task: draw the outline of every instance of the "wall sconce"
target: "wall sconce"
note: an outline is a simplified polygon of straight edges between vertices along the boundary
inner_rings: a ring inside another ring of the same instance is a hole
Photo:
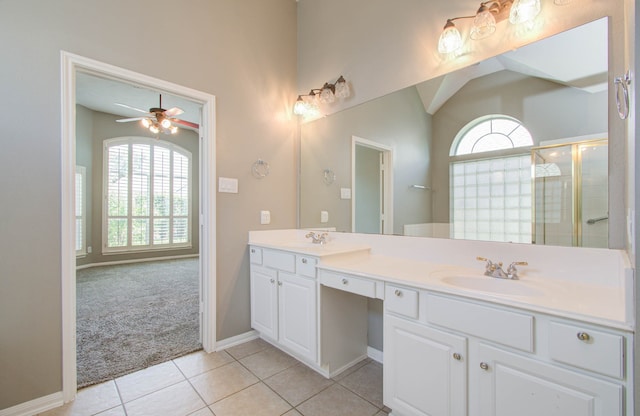
[[[350,96],[350,89],[342,74],[334,84],[329,83],[325,83],[322,88],[317,89],[313,89],[306,95],[299,95],[294,105],[293,110],[294,114],[298,115],[307,116],[319,114],[319,104],[330,104],[335,102],[336,98],[346,98]]]
[[[528,22],[534,19],[540,13],[540,0],[490,0],[481,3],[475,15],[471,16],[464,16],[448,19],[439,38],[438,47],[438,51],[442,54],[448,54],[454,52],[460,48],[463,44],[462,38],[453,21],[461,19],[473,19],[473,24],[470,34],[471,39],[478,40],[486,38],[492,35],[496,29],[496,23],[506,19],[508,15],[509,21],[513,24],[519,24]]]

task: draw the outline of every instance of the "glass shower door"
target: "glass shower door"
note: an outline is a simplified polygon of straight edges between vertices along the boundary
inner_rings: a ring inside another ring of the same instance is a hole
[[[608,247],[608,152],[607,139],[595,141],[577,142],[541,147],[532,149],[532,165],[534,204],[533,243],[538,244],[569,246]]]

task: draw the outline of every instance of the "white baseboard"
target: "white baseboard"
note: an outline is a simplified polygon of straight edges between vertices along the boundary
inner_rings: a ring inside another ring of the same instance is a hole
[[[157,257],[136,259],[123,260],[104,262],[97,263],[93,263],[77,266],[76,270],[86,269],[88,268],[113,265],[130,264],[134,263],[151,262],[166,260],[182,259],[189,258],[195,258],[199,257],[199,254],[189,254],[187,255],[178,255],[161,257]]]
[[[216,341],[215,351],[220,351],[243,343],[259,338],[258,334],[254,329],[245,333],[222,340]]]
[[[368,346],[367,349],[367,356],[373,360],[381,364],[383,364],[383,352],[381,351]]]
[[[50,395],[38,398],[6,409],[0,410],[0,416],[31,416],[63,405],[64,404],[62,391]]]

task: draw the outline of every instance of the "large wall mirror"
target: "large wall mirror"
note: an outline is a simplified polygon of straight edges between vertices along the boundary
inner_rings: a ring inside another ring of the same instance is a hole
[[[300,161],[301,165],[299,219],[301,228],[323,228],[347,232],[360,232],[590,247],[609,247],[608,138],[608,18],[603,18],[454,72],[432,79],[317,120],[303,123],[301,129]]]

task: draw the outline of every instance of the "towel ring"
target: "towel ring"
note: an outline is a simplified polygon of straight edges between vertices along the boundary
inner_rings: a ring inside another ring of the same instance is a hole
[[[336,177],[336,176],[333,170],[329,169],[325,169],[323,172],[323,181],[328,185],[332,184],[335,181]]]
[[[261,179],[269,175],[270,171],[270,167],[268,162],[261,160],[263,159],[258,159],[252,166],[252,172],[253,176],[259,179]]]

